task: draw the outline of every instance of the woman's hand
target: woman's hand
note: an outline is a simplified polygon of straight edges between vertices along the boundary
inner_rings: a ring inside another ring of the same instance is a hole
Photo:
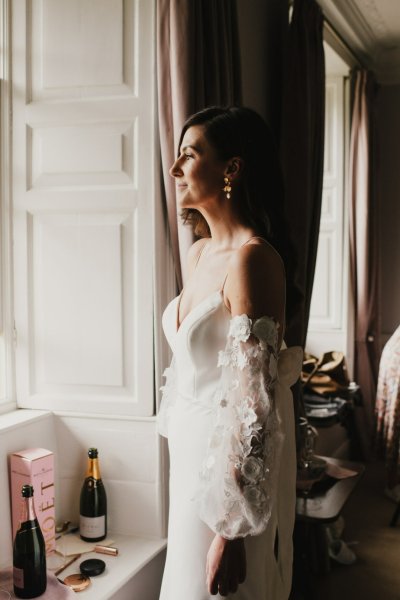
[[[235,592],[240,584],[244,582],[246,575],[246,556],[244,542],[243,538],[227,540],[216,533],[207,555],[206,570],[206,579],[208,591],[212,596],[218,593],[222,596],[227,596],[228,593]]]

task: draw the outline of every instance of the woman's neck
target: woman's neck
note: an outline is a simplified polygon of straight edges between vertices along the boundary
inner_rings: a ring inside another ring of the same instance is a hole
[[[231,207],[228,211],[224,211],[220,205],[215,211],[205,210],[201,210],[202,215],[207,222],[209,227],[213,246],[217,248],[235,248],[239,246],[256,233],[254,229],[244,224],[236,214],[232,212]]]

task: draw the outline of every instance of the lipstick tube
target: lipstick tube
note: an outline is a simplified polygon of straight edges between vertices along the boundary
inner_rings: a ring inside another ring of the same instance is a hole
[[[94,552],[104,554],[110,555],[117,556],[119,552],[118,548],[102,545],[96,545],[94,549]]]

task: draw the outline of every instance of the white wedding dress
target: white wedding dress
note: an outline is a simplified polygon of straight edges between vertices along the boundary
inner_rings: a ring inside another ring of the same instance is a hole
[[[209,596],[206,587],[206,555],[216,531],[227,538],[245,537],[247,564],[247,577],[236,593],[227,596],[236,600],[287,600],[290,592],[292,569],[292,535],[295,513],[295,490],[296,460],[293,403],[290,387],[297,379],[301,370],[302,352],[299,347],[277,351],[278,325],[267,316],[253,322],[245,315],[232,318],[223,301],[223,291],[217,291],[206,298],[190,312],[178,328],[179,296],[171,301],[163,315],[164,331],[173,352],[173,361],[165,374],[167,378],[158,419],[159,432],[168,438],[170,458],[170,499],[167,555],[160,600],[210,600],[221,596]]]

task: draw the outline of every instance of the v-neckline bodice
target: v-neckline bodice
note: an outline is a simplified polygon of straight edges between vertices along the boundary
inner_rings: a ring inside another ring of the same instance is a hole
[[[179,311],[180,303],[183,291],[178,295],[176,299],[175,318],[175,329],[177,335],[191,316],[195,313],[208,301],[214,297],[218,297],[221,304],[223,301],[223,295],[220,289],[209,294],[204,298],[189,311],[185,316],[179,324]],[[228,308],[225,309],[228,311]]]
[[[226,306],[223,297],[223,293],[225,284],[227,277],[227,273],[226,273],[221,287],[217,290],[213,292],[208,295],[188,312],[182,320],[183,321],[179,322],[179,316],[181,301],[184,291],[184,286],[181,292],[177,297],[176,302],[175,325],[175,330],[176,334],[179,332],[182,326],[190,315],[194,312],[200,307],[208,300],[212,297],[218,295],[220,300],[225,306],[227,310],[229,310]],[[259,236],[255,235],[247,239],[239,248],[240,249],[245,245],[252,240],[257,238],[263,240],[263,242],[268,243],[265,239]],[[207,240],[201,248],[196,261],[195,269],[196,269],[202,254],[204,250],[207,245]]]

